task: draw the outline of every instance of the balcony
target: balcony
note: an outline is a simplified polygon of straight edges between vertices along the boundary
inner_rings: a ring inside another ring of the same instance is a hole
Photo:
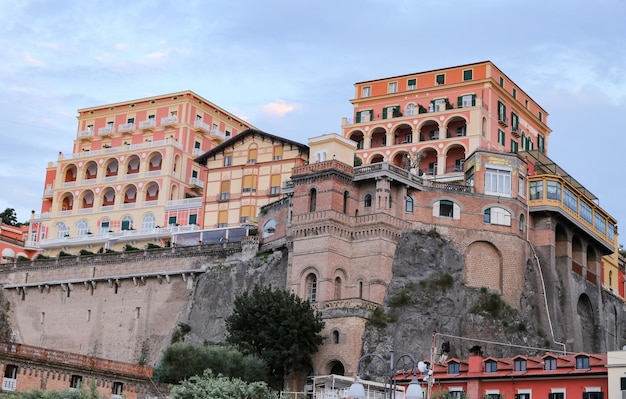
[[[118,132],[124,134],[133,134],[135,130],[135,126],[134,121],[133,123],[129,123],[123,124],[118,127]]]
[[[141,143],[129,145],[127,144],[114,147],[103,147],[102,149],[87,151],[83,151],[71,154],[63,154],[59,155],[59,160],[65,160],[86,158],[98,156],[105,154],[111,154],[123,152],[129,150],[135,150],[165,146],[171,145],[182,150],[184,145],[172,138],[166,138],[168,139],[153,141],[149,141]]]
[[[165,127],[175,127],[175,126],[178,122],[178,118],[175,116],[169,116],[171,117],[167,117],[161,118],[161,125]]]
[[[54,190],[52,187],[52,185],[47,185],[44,191],[43,197],[46,198],[51,198],[53,195]]]
[[[211,126],[201,120],[196,120],[193,126],[194,130],[200,133],[204,134],[208,134],[211,130]]]
[[[506,116],[502,115],[499,115],[498,118],[498,122],[501,126],[506,127],[508,126],[507,120]]]
[[[109,125],[111,126],[103,127],[98,129],[98,135],[102,137],[109,137],[114,135],[115,133],[115,128],[113,125]]]
[[[197,156],[202,155],[203,152],[202,151],[200,148],[194,148],[192,151],[192,155]]]
[[[198,178],[196,177],[191,177],[189,180],[189,184],[196,187],[203,188],[204,186],[203,182]]]
[[[202,203],[202,197],[194,197],[192,198],[188,198],[177,200],[173,200],[167,201],[165,210],[189,209],[197,209],[201,207]]]
[[[513,126],[511,130],[511,133],[514,137],[519,138],[521,137],[518,126]]]
[[[81,131],[78,133],[78,137],[82,140],[89,140],[89,141],[93,140],[94,136],[94,134],[92,130],[83,130],[85,131]]]
[[[149,119],[139,123],[139,127],[141,130],[154,131],[156,128],[156,121],[153,119]]]
[[[223,141],[226,139],[226,134],[218,129],[214,128],[210,130],[210,136],[214,138],[217,138]]]

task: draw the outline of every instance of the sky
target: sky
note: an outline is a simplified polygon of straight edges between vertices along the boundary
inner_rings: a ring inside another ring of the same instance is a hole
[[[77,131],[77,109],[187,90],[191,90],[267,132],[306,144],[308,138],[341,130],[341,118],[351,116],[355,82],[490,60],[549,113],[547,121],[552,133],[548,140],[548,156],[599,198],[599,205],[626,226],[626,183],[626,128],[619,125],[626,114],[626,6],[625,0],[522,0],[425,1],[415,0],[227,0],[185,1],[145,0],[0,0],[0,210],[15,208],[19,222],[28,220],[31,209],[40,212],[46,165],[56,160],[58,152],[70,153]],[[618,241],[626,244],[626,230]]]

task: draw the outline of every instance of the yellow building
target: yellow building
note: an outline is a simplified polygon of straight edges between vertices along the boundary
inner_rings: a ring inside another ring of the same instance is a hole
[[[196,159],[199,164],[208,168],[208,174],[204,200],[204,208],[203,225],[205,229],[230,227],[240,225],[257,216],[260,207],[276,200],[284,194],[283,182],[288,181],[291,176],[292,168],[306,164],[309,156],[309,149],[306,145],[253,129],[248,129],[215,147]]]
[[[118,250],[127,246],[142,247],[150,243],[161,246],[170,240],[172,233],[200,229],[205,170],[194,162],[194,158],[251,126],[241,119],[190,91],[176,93],[83,109],[79,110],[77,134],[71,154],[59,153],[57,161],[48,163],[41,214],[34,216],[30,246],[44,249],[46,255],[55,255],[61,252],[75,253],[82,249],[93,252],[105,250]]]

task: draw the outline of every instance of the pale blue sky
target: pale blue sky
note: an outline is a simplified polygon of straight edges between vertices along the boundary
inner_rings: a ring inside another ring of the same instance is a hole
[[[268,132],[304,143],[312,136],[340,131],[341,117],[352,115],[349,100],[353,96],[355,82],[487,60],[491,60],[548,112],[551,130],[549,156],[598,197],[603,208],[626,224],[626,186],[622,175],[626,172],[626,128],[621,126],[626,109],[626,2],[619,0],[578,1],[491,0],[423,2],[418,0],[210,1],[0,0],[0,115],[3,153],[0,159],[0,209],[15,207],[20,221],[28,219],[32,208],[39,213],[46,162],[55,161],[59,151],[70,153],[77,128],[77,109],[190,89]]]

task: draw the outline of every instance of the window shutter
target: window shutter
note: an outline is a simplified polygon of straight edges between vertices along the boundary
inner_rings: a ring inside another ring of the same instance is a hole
[[[382,117],[383,119],[387,119],[387,108],[385,108],[387,107],[383,108]]]
[[[461,96],[457,97],[457,106],[458,108],[462,108],[463,104],[463,98],[464,97]]]
[[[220,192],[223,193],[229,193],[230,191],[230,185],[231,181],[229,180],[225,181],[222,181],[221,183],[221,187]]]
[[[242,185],[244,189],[253,187],[252,186],[252,175],[247,175],[243,177],[243,185]]]
[[[361,122],[361,111],[358,111],[356,114],[356,118],[355,123],[357,123]]]
[[[271,176],[271,186],[274,187],[276,186],[280,186],[281,180],[281,175],[277,174]]]
[[[474,94],[472,94],[472,106],[475,106],[476,104],[476,95]]]
[[[282,156],[283,154],[283,147],[281,146],[275,146],[274,149],[274,156]]]
[[[223,224],[227,223],[228,219],[228,211],[219,211],[218,218],[218,222],[219,224]]]

